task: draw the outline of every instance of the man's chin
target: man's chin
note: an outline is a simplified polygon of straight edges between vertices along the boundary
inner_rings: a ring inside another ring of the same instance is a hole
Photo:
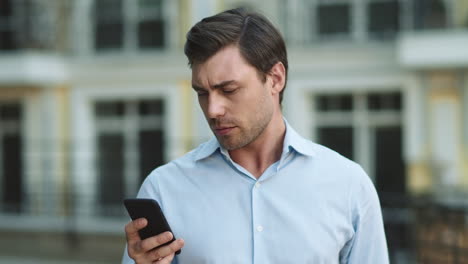
[[[232,142],[224,137],[225,136],[217,136],[217,139],[220,145],[228,151],[237,149],[243,147],[238,145],[241,145],[235,142]]]

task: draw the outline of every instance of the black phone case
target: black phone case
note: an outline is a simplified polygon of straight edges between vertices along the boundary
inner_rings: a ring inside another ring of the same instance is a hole
[[[168,231],[173,233],[159,205],[156,200],[150,199],[143,199],[134,198],[130,199],[125,199],[124,204],[131,219],[135,220],[139,218],[146,218],[148,223],[146,227],[138,231],[142,240],[162,233]],[[175,236],[172,240],[158,247],[160,247],[169,244],[175,240]],[[175,253],[180,254],[180,250]]]

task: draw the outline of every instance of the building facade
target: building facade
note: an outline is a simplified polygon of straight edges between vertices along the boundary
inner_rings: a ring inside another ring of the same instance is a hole
[[[400,233],[406,233],[397,225],[409,216],[403,211],[398,211],[386,202],[403,197],[428,196],[443,203],[466,206],[468,186],[468,2],[463,0],[305,0],[275,1],[195,0],[88,0],[72,1],[50,0],[2,0],[0,4],[0,235],[0,255],[82,260],[88,263],[101,260],[115,263],[120,257],[124,241],[123,225],[128,221],[121,200],[135,195],[143,179],[152,169],[183,154],[211,136],[190,85],[190,71],[183,53],[184,36],[190,26],[202,18],[228,8],[246,6],[263,12],[280,28],[287,42],[290,62],[289,79],[284,101],[284,112],[287,119],[302,135],[332,148],[361,164],[374,182],[381,197],[388,223],[399,216],[402,220],[395,225]],[[397,263],[410,259],[407,248],[395,246],[393,260]],[[36,250],[25,241],[32,235],[43,242]],[[25,243],[25,249],[17,249],[11,242]],[[55,238],[53,243],[46,236]]]

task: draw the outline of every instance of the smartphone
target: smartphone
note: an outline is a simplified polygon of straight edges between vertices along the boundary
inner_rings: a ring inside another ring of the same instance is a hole
[[[145,199],[134,198],[130,199],[124,199],[124,204],[131,219],[135,220],[139,218],[146,218],[148,223],[146,227],[138,231],[142,240],[162,233],[168,231],[173,233],[159,205],[156,200],[150,199]],[[169,244],[175,240],[175,236],[172,240],[158,247],[160,247]],[[175,253],[180,254],[180,250]]]

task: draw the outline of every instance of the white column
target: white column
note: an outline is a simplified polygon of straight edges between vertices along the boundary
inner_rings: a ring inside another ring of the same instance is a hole
[[[414,7],[411,0],[400,0],[401,6],[401,15],[400,19],[401,27],[401,31],[405,32],[412,31],[414,28],[414,19],[413,21]]]
[[[123,26],[123,43],[124,53],[129,54],[135,53],[138,49],[138,22],[140,18],[138,12],[138,1],[128,0],[123,0],[122,4],[124,5],[122,10],[123,14],[123,20],[122,18]]]
[[[180,1],[165,0],[163,6],[163,13],[162,11],[163,20],[168,23],[165,26],[164,37],[166,46],[168,50],[173,49],[180,53],[179,43],[185,43],[185,40],[179,40],[178,38],[180,35],[178,31],[181,28],[179,24],[184,20],[180,18],[178,13]]]
[[[41,207],[43,212],[47,214],[54,214],[59,208],[60,192],[59,188],[60,158],[60,142],[61,138],[59,134],[60,128],[60,111],[58,99],[56,95],[54,87],[45,87],[39,98],[40,109],[39,110],[40,130],[37,131],[39,136],[38,139],[40,148],[41,178],[41,182],[40,180],[42,202]]]
[[[412,163],[423,159],[424,151],[424,147],[427,141],[427,127],[426,120],[427,118],[425,109],[426,95],[424,88],[422,76],[416,72],[409,72],[404,81],[403,97],[404,131],[403,139],[404,141],[404,157],[407,162]]]
[[[292,1],[294,11],[291,17],[291,21],[289,24],[290,30],[293,36],[293,43],[299,46],[306,46],[312,41],[317,38],[317,31],[318,25],[316,7],[316,0],[312,1]]]
[[[71,94],[70,112],[71,128],[71,149],[72,155],[71,176],[72,188],[75,200],[75,213],[87,217],[92,215],[93,206],[97,203],[95,198],[97,186],[95,162],[96,158],[95,143],[95,129],[93,120],[92,105],[91,99],[83,92],[87,88],[77,87],[73,87]]]
[[[28,213],[36,213],[32,210],[37,210],[42,202],[42,197],[40,195],[42,188],[41,184],[42,180],[43,172],[41,168],[41,160],[43,155],[41,137],[41,117],[40,110],[41,108],[39,95],[35,93],[30,96],[26,97],[24,104],[24,110],[23,133],[25,142],[24,147],[24,175],[24,190],[26,194],[25,208]]]
[[[312,95],[313,91],[308,85],[306,81],[302,81],[296,76],[290,76],[284,95],[283,104],[283,111],[284,115],[292,127],[301,135],[306,138],[315,139],[315,122],[315,109]]]
[[[364,0],[355,0],[351,1],[350,0],[351,16],[350,14],[351,23],[350,27],[351,33],[352,38],[356,41],[361,42],[365,41],[367,38],[367,24],[366,3]]]
[[[94,34],[94,28],[93,23],[94,19],[92,9],[93,4],[93,0],[81,0],[79,1],[71,1],[70,3],[72,12],[71,15],[72,16],[70,26],[70,44],[72,45],[72,49],[75,54],[83,56],[90,55],[93,53]]]
[[[165,151],[166,155],[166,160],[172,160],[183,155],[186,151],[184,147],[183,137],[184,133],[182,130],[183,127],[180,120],[184,120],[184,113],[182,108],[180,107],[183,102],[183,96],[180,90],[184,88],[180,84],[166,83],[166,91],[165,98],[167,99],[166,104],[165,114],[164,123],[165,121],[164,127],[168,129],[165,132],[166,147]]]
[[[373,165],[374,161],[371,155],[372,148],[371,141],[373,138],[373,134],[370,129],[367,109],[366,94],[360,93],[355,95],[354,96],[353,100],[356,105],[353,110],[353,132],[353,141],[354,145],[353,150],[354,151],[353,155],[357,161],[369,175],[375,181],[375,175]]]

